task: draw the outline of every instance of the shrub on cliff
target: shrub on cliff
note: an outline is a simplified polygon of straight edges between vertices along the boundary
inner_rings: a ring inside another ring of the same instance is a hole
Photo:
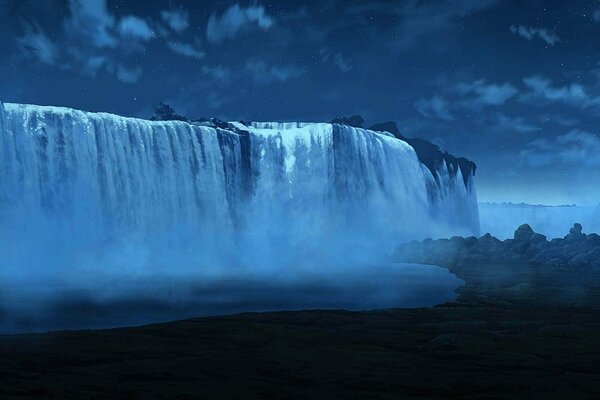
[[[156,121],[171,121],[175,120],[180,121],[188,121],[187,118],[176,113],[173,107],[161,101],[155,109],[155,113],[150,119]]]

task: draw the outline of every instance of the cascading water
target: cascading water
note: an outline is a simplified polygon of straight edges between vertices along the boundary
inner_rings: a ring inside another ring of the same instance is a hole
[[[61,108],[6,104],[2,113],[0,139],[0,207],[4,245],[13,256],[3,260],[18,270],[26,257],[28,264],[36,263],[32,250],[43,248],[50,250],[38,261],[50,269],[54,252],[59,263],[89,265],[100,257],[105,264],[120,263],[119,254],[136,249],[137,257],[122,258],[135,269],[169,262],[169,251],[185,252],[188,265],[251,264],[298,262],[308,257],[375,256],[364,249],[384,252],[400,240],[453,233],[471,233],[478,229],[476,198],[471,178],[465,187],[460,169],[451,175],[445,163],[436,180],[417,158],[412,148],[401,140],[367,130],[333,124],[270,123],[234,124],[238,129],[227,130],[178,122],[157,122]],[[89,248],[102,252],[86,260]]]
[[[166,282],[170,279],[255,279],[286,279],[291,282],[316,271],[346,271],[349,266],[379,263],[399,241],[430,236],[477,233],[478,224],[475,192],[470,174],[464,179],[461,170],[444,164],[435,177],[419,160],[411,145],[390,135],[341,125],[320,123],[232,123],[225,129],[177,121],[161,122],[121,117],[104,113],[90,113],[64,108],[8,104],[0,107],[0,287],[11,289],[0,290],[0,328],[3,304],[27,304],[21,288],[34,286],[52,292],[93,291],[95,300],[132,292],[142,277]],[[160,295],[171,299],[186,290],[178,282]],[[222,293],[210,299],[223,299]],[[56,288],[49,283],[60,281]]]

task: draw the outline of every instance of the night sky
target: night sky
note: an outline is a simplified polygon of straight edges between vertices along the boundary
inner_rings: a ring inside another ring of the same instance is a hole
[[[268,1],[244,2],[220,1],[0,0],[0,100],[12,102],[67,106],[92,111],[106,111],[129,116],[150,117],[157,102],[166,101],[187,117],[213,116],[226,120],[283,120],[328,121],[337,116],[361,114],[368,125],[389,120],[396,121],[404,135],[428,138],[455,155],[465,156],[478,162],[477,187],[480,201],[505,201],[553,204],[597,204],[600,193],[600,139],[597,132],[600,119],[600,1],[407,0],[403,1]]]

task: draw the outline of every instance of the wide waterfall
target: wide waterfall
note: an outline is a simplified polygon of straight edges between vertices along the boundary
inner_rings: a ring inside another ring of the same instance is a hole
[[[151,273],[198,270],[217,271],[223,268],[275,265],[290,268],[303,263],[326,264],[386,255],[398,241],[454,234],[469,234],[478,232],[477,202],[472,177],[444,163],[436,176],[421,163],[412,147],[390,135],[341,125],[321,123],[233,123],[224,129],[177,121],[152,121],[53,107],[7,104],[0,108],[0,242],[2,246],[2,271],[13,274],[67,272],[77,268],[87,271],[108,270]]]

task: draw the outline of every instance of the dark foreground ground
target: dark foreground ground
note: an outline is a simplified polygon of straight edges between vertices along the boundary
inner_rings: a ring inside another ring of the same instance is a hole
[[[279,312],[196,319],[134,328],[9,336],[0,337],[0,399],[94,399],[217,398],[221,399],[284,398],[336,399],[340,398],[397,399],[425,398],[430,399],[600,399],[600,317],[596,273],[540,265],[451,265],[447,266],[467,282],[456,301],[432,308],[386,310],[367,312],[328,311]]]

